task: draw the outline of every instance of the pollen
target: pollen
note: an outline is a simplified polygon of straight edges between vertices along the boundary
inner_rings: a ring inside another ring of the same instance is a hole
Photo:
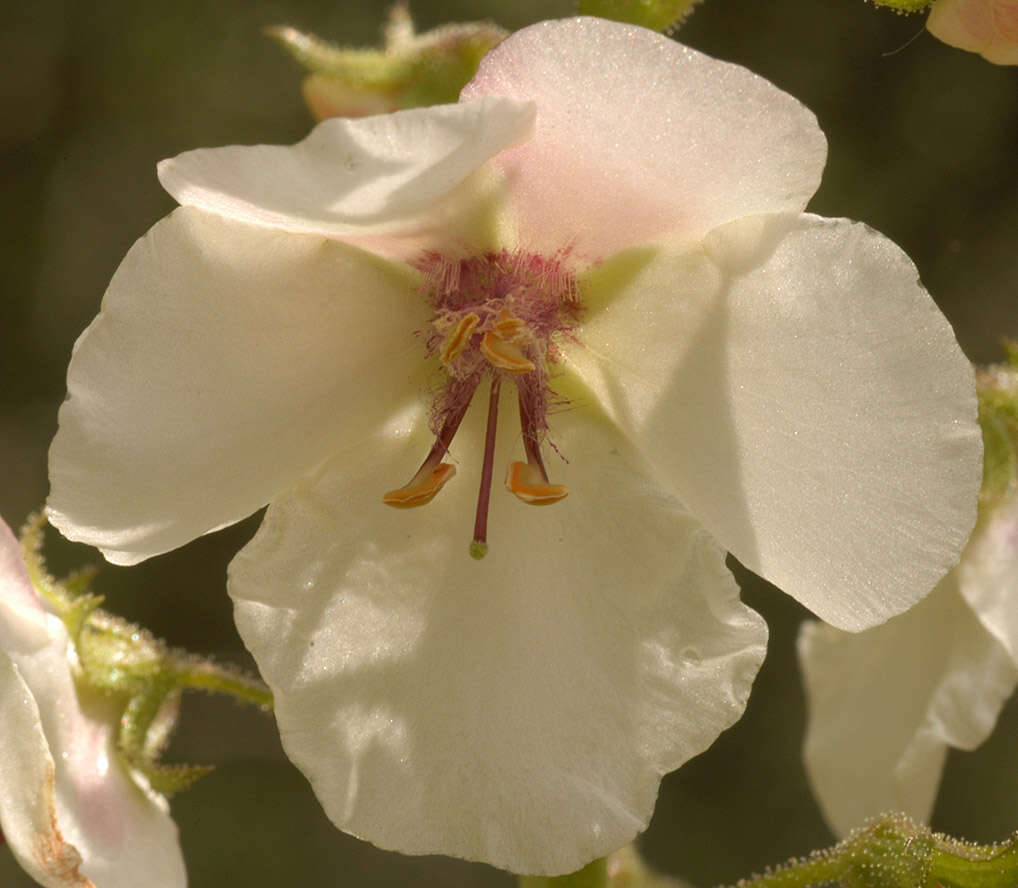
[[[480,320],[478,315],[472,312],[462,316],[450,334],[446,337],[439,355],[440,362],[448,368],[462,353],[469,343],[473,332]]]
[[[562,485],[550,484],[537,467],[529,463],[515,461],[509,464],[506,476],[505,483],[506,488],[523,502],[533,505],[550,505],[568,496],[568,488]]]
[[[488,331],[483,337],[480,347],[480,351],[492,366],[512,374],[522,374],[536,370],[536,365],[525,356],[519,346],[501,337],[492,331]]]
[[[456,467],[448,463],[440,463],[437,467],[424,469],[420,472],[406,486],[387,492],[383,497],[383,504],[399,508],[410,508],[425,505],[431,501],[441,489],[456,473]]]
[[[492,327],[492,332],[499,337],[506,340],[510,340],[519,335],[526,325],[524,320],[512,314],[507,308],[503,307],[500,311]]]

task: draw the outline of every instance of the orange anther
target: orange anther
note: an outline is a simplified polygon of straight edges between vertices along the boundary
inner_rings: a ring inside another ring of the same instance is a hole
[[[525,503],[536,505],[546,505],[559,501],[568,495],[568,488],[562,485],[549,484],[542,476],[540,471],[534,466],[528,463],[513,461],[508,468],[505,483],[507,489]]]
[[[425,505],[432,500],[440,490],[456,473],[456,467],[447,463],[441,463],[432,469],[423,468],[406,486],[386,493],[383,497],[383,503],[398,508],[407,508]]]
[[[481,351],[484,356],[494,367],[516,374],[522,374],[535,370],[535,365],[527,359],[519,347],[490,331],[484,334],[481,345]]]
[[[460,319],[455,328],[445,339],[440,356],[440,361],[447,366],[458,357],[468,344],[474,329],[479,321],[479,316],[473,313],[469,313]]]
[[[525,326],[525,322],[521,319],[513,315],[508,309],[503,307],[500,311],[491,331],[503,339],[512,339]]]

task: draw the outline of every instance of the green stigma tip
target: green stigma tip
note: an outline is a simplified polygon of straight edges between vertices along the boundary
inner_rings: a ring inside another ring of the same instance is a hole
[[[471,557],[476,560],[480,560],[484,558],[488,550],[488,544],[485,542],[475,540],[471,542],[469,549]]]

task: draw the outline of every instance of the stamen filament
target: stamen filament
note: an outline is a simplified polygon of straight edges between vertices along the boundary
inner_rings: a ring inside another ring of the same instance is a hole
[[[539,472],[541,478],[546,484],[549,480],[540,450],[538,434],[536,427],[536,418],[528,408],[527,402],[522,389],[518,393],[518,402],[521,428],[525,452],[528,464],[534,466]]]
[[[528,408],[524,392],[519,390],[519,409],[523,441],[527,459],[526,463],[515,461],[510,464],[507,471],[505,483],[507,489],[523,502],[533,505],[547,505],[558,501],[568,496],[568,488],[562,485],[554,485],[550,483],[541,454],[535,416]]]
[[[470,400],[479,380],[475,380],[465,383],[470,389],[461,395],[457,409],[448,415],[438,433],[431,449],[418,471],[408,483],[401,488],[385,493],[382,499],[385,504],[399,508],[409,508],[427,504],[456,473],[456,468],[451,464],[441,462],[447,451],[469,406]]]
[[[501,380],[500,374],[494,372],[491,386],[486,430],[485,443],[473,538],[470,547],[470,553],[472,557],[479,560],[487,554],[487,524],[493,469],[494,452],[497,428],[497,414]]]

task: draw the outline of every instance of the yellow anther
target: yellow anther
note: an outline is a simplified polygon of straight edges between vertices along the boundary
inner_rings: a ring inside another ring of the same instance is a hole
[[[535,365],[525,356],[520,348],[490,331],[484,334],[481,344],[481,351],[484,356],[494,367],[516,374],[528,373],[535,369]]]
[[[500,338],[508,340],[512,339],[525,326],[525,322],[521,319],[513,315],[508,309],[503,307],[500,311],[498,316],[492,328],[492,332]]]
[[[441,463],[433,468],[424,468],[404,487],[386,493],[383,497],[383,502],[388,505],[399,508],[407,508],[425,505],[432,500],[440,490],[456,473],[456,467],[447,463]]]
[[[509,464],[505,482],[507,489],[525,503],[536,505],[546,505],[559,501],[568,495],[568,488],[562,485],[549,484],[536,467],[528,463],[515,461]]]
[[[469,343],[472,334],[479,320],[479,316],[473,313],[469,313],[460,319],[453,331],[446,338],[439,356],[442,364],[449,365],[459,356]]]

